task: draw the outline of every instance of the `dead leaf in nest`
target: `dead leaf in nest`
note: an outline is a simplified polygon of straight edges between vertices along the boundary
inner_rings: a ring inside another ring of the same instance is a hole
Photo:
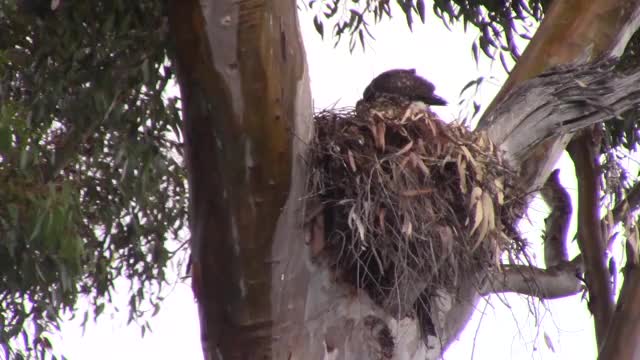
[[[493,230],[496,228],[495,217],[495,208],[493,202],[489,193],[483,191],[482,197],[483,213],[487,220],[488,226],[488,230]]]
[[[470,198],[470,208],[472,211],[475,206],[474,217],[474,222],[470,234],[473,234],[480,225],[482,221],[483,217],[483,208],[481,200],[482,194],[482,189],[476,186],[472,191]]]
[[[503,181],[504,181],[502,177],[497,177],[499,178],[494,179],[494,184],[496,188],[496,192],[497,200],[499,205],[504,205],[504,186]]]
[[[428,114],[426,112],[427,109],[425,105],[415,102],[413,102],[408,106],[403,115],[399,123],[404,124],[408,121],[406,120],[414,121]]]
[[[433,191],[433,189],[429,188],[425,189],[405,190],[400,193],[400,195],[408,197],[412,197],[416,196],[425,195],[431,194]]]
[[[352,207],[349,213],[348,218],[348,226],[352,229],[356,229],[360,238],[363,243],[363,246],[367,246],[365,239],[365,228],[363,223],[359,216],[357,215],[355,211],[355,207]]]
[[[406,156],[402,158],[402,159],[399,163],[399,168],[403,170],[406,168],[406,164],[412,159],[411,156]]]
[[[490,231],[493,231],[495,228],[495,213],[492,200],[488,192],[483,192],[480,199],[476,204],[476,216],[474,224],[474,228],[471,233],[472,235],[478,220],[478,214],[479,212],[481,217],[478,228],[478,236],[477,240],[472,249],[474,252],[478,247],[485,239]]]
[[[379,226],[382,232],[384,232],[385,222],[386,209],[381,207],[379,207],[378,210],[378,216]]]
[[[405,237],[411,238],[412,234],[413,227],[411,222],[408,217],[405,217],[402,227],[401,232],[407,236]]]
[[[442,241],[443,245],[446,250],[447,254],[451,254],[453,250],[454,236],[450,226],[438,226],[437,230],[441,241]]]
[[[407,121],[407,119],[412,118],[413,121],[413,119],[414,111],[411,106],[409,106],[404,113],[399,123],[401,124],[405,124]]]
[[[347,153],[350,167],[353,172],[356,172],[357,170],[355,161],[353,153],[352,154],[351,150],[347,150]]]
[[[398,151],[395,155],[401,155],[405,153],[410,150],[413,145],[413,141],[409,141],[403,148]]]
[[[466,158],[472,166],[474,170],[475,174],[475,175],[480,182],[482,181],[483,175],[484,174],[483,167],[478,164],[478,163],[469,150],[466,146],[460,146],[460,147]]]
[[[430,172],[428,168],[420,158],[419,156],[414,153],[411,153],[410,156],[412,163],[413,166],[416,167],[421,170],[421,171],[425,177],[429,177],[430,176]]]
[[[425,122],[428,126],[431,131],[433,137],[435,138],[438,134],[437,128],[434,120],[427,118],[425,118]]]
[[[463,158],[462,160],[462,155],[459,155],[457,163],[459,177],[460,185],[460,190],[464,193],[462,194],[467,193],[466,174],[466,162]]]
[[[386,126],[384,122],[381,121],[376,123],[376,129],[375,140],[376,146],[379,150],[384,151],[386,146],[385,135],[386,130]]]

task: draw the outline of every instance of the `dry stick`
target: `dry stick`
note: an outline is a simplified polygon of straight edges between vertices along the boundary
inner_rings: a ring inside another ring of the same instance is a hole
[[[579,136],[572,140],[567,149],[575,165],[578,188],[578,201],[580,205],[578,211],[578,244],[583,257],[585,268],[585,281],[590,294],[589,308],[594,317],[596,339],[599,347],[604,342],[612,316],[614,308],[613,296],[608,272],[605,260],[605,246],[600,225],[599,205],[599,197],[601,192],[600,173],[600,167],[596,145],[593,140],[594,131],[590,129],[585,131]]]

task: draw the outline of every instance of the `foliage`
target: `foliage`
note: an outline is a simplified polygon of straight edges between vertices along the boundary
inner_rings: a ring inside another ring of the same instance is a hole
[[[472,1],[454,0],[433,0],[433,10],[436,16],[441,19],[446,26],[461,22],[466,32],[469,25],[480,30],[478,40],[472,44],[472,53],[477,62],[480,49],[488,57],[494,59],[498,55],[506,69],[504,53],[509,53],[515,59],[520,53],[516,43],[517,37],[529,39],[529,20],[540,21],[548,1],[541,0],[476,0]],[[344,34],[349,36],[349,47],[352,51],[358,42],[365,48],[365,34],[373,38],[370,25],[392,17],[392,9],[391,0],[308,0],[304,3],[316,13],[313,20],[316,31],[323,37],[325,23],[333,23],[331,34],[336,40],[336,46]],[[395,0],[396,4],[405,17],[407,24],[411,30],[416,15],[423,24],[426,20],[426,7],[425,0]]]
[[[111,301],[117,277],[127,279],[131,287],[119,291],[130,294],[130,321],[140,319],[146,307],[157,311],[166,268],[171,255],[169,239],[178,239],[186,217],[185,178],[181,164],[180,124],[176,99],[163,95],[173,76],[169,59],[165,1],[81,1],[65,1],[55,11],[31,12],[11,1],[0,2],[0,102],[0,343],[4,348],[6,357],[42,356],[51,346],[45,334],[57,326],[64,312],[76,310],[78,297],[83,296],[90,300],[96,318]],[[18,345],[17,338],[21,333],[24,343]]]
[[[600,150],[603,159],[602,163],[604,187],[605,193],[609,196],[605,199],[611,204],[619,204],[631,190],[638,187],[637,179],[638,175],[630,174],[628,160],[637,152],[640,141],[640,109],[633,108],[623,113],[616,115],[602,126],[602,145]],[[627,74],[637,70],[639,65],[638,54],[640,50],[640,32],[636,32],[630,40],[616,67],[616,71],[623,74]]]

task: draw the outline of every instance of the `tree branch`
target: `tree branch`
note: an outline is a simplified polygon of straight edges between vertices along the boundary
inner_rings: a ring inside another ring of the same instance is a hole
[[[536,267],[523,265],[506,265],[503,271],[499,272],[494,272],[488,275],[485,282],[479,291],[482,296],[493,293],[514,292],[526,295],[534,296],[543,299],[552,299],[564,297],[578,293],[583,289],[582,283],[578,277],[583,271],[582,259],[579,256],[570,262],[565,262],[547,269],[541,269]]]
[[[544,200],[551,209],[551,213],[545,220],[544,258],[546,267],[550,268],[564,262],[568,261],[567,244],[566,246],[568,232],[572,211],[571,199],[568,193],[559,181],[559,169],[555,169],[550,175],[541,191],[542,196]]]
[[[605,60],[588,64],[577,64],[556,67],[524,83],[507,96],[491,114],[487,114],[491,124],[500,125],[486,127],[493,141],[508,149],[510,157],[515,160],[524,159],[528,153],[536,145],[551,137],[576,131],[626,111],[640,103],[640,91],[637,87],[637,83],[640,78],[640,70],[630,75],[615,74],[614,69],[616,62],[612,60]]]
[[[609,332],[601,347],[601,350],[598,358],[604,360],[612,359],[621,360],[634,360],[640,358],[640,342],[638,342],[640,335],[640,297],[640,268],[638,265],[638,254],[635,247],[631,242],[639,240],[635,237],[630,237],[627,241],[627,257],[628,261],[625,270],[625,280],[622,288],[620,294]]]
[[[636,20],[637,10],[640,6],[637,2],[621,0],[595,0],[591,1],[571,0],[554,1],[545,14],[544,20],[515,66],[512,70],[509,77],[487,109],[484,116],[480,120],[479,125],[484,126],[493,121],[487,114],[500,107],[499,103],[518,86],[527,80],[558,64],[565,64],[578,61],[588,61],[600,57],[620,56],[630,36],[638,27]]]
[[[636,86],[640,78],[640,71],[628,75],[616,74],[614,70],[615,62],[611,60],[604,60],[595,63],[557,67],[521,85],[504,98],[492,113],[486,115],[488,119],[487,126],[478,129],[485,129],[492,140],[503,148],[512,164],[520,168],[524,184],[529,189],[536,188],[535,183],[540,180],[540,170],[550,164],[554,164],[564,148],[566,141],[550,155],[549,148],[555,144],[554,140],[566,135],[570,136],[575,132],[588,126],[616,116],[640,103],[640,89]]]
[[[610,280],[610,275],[607,268],[605,254],[605,243],[602,237],[599,212],[600,206],[599,197],[601,192],[600,173],[601,173],[596,144],[593,139],[594,135],[594,130],[587,130],[569,144],[567,149],[575,165],[578,188],[578,200],[580,204],[578,211],[578,244],[584,259],[585,267],[585,279],[589,292],[590,301],[589,308],[594,316],[597,344],[602,344],[607,333],[614,307],[613,295]]]

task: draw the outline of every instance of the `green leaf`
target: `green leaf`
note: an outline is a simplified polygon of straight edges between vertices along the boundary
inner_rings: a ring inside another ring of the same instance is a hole
[[[8,127],[0,127],[0,153],[7,154],[12,147],[12,132],[10,128]]]
[[[20,155],[19,166],[20,170],[26,170],[26,169],[29,164],[30,159],[30,154],[28,150],[26,149],[22,149]]]
[[[145,58],[142,63],[141,68],[143,75],[143,79],[144,83],[147,83],[149,81],[150,75],[150,71],[149,67],[150,67],[148,58]]]
[[[94,321],[102,314],[105,308],[105,304],[104,303],[100,303],[95,307],[94,314]]]
[[[313,24],[315,29],[317,33],[321,35],[321,38],[324,38],[324,27],[322,21],[318,18],[317,14],[313,19]]]
[[[425,15],[426,10],[424,2],[424,0],[417,0],[416,5],[416,9],[418,13],[422,23],[425,23],[426,17],[426,13]]]
[[[49,217],[47,213],[43,212],[39,214],[37,218],[36,223],[31,234],[29,238],[29,242],[32,242],[35,238],[41,234],[42,226],[43,223],[45,219]]]
[[[10,217],[12,224],[17,225],[19,224],[19,210],[16,204],[15,203],[11,203],[7,205],[7,207]]]

